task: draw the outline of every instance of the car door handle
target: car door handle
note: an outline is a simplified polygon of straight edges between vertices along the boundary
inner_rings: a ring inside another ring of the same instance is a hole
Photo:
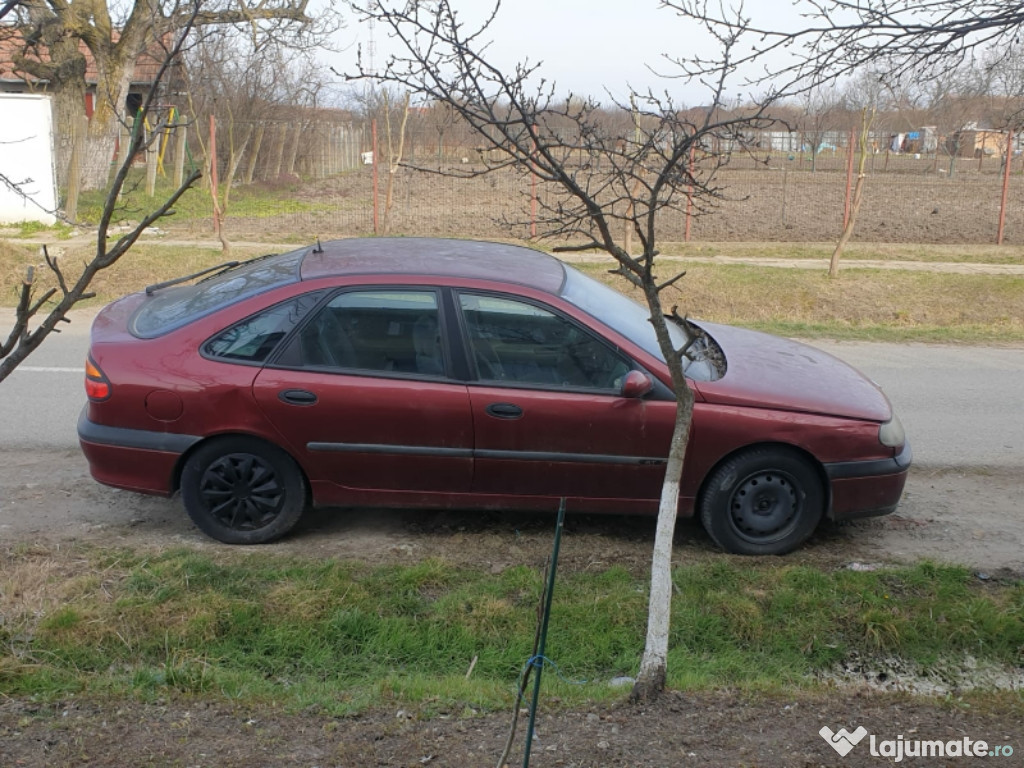
[[[523,414],[523,409],[516,405],[509,403],[493,403],[484,408],[488,414],[497,418],[508,419],[519,419]]]
[[[288,389],[280,392],[278,397],[282,402],[293,405],[314,405],[318,400],[316,393],[301,389]]]

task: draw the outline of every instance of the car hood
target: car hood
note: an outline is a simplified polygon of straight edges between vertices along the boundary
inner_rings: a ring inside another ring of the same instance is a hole
[[[822,414],[884,422],[891,418],[892,410],[887,398],[874,383],[854,368],[829,354],[802,343],[742,328],[706,323],[699,323],[723,349],[727,365],[725,375],[714,382],[694,382],[702,396],[710,403],[766,408]]]

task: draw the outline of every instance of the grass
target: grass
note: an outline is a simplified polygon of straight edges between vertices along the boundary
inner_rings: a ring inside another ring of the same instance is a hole
[[[543,577],[538,570],[518,565],[499,574],[455,567],[439,559],[392,567],[261,554],[208,554],[176,549],[154,554],[126,550],[22,548],[0,559],[0,688],[11,695],[54,699],[72,694],[156,697],[173,692],[278,703],[290,709],[350,713],[394,699],[446,709],[503,707],[509,703],[518,674],[530,653]],[[1024,661],[1024,583],[980,583],[964,569],[927,563],[872,572],[824,571],[802,565],[737,563],[725,558],[676,568],[669,686],[689,690],[729,687],[752,691],[782,692],[819,687],[814,678],[848,656],[896,655],[926,668],[954,658],[1012,667]],[[548,648],[560,671],[547,676],[546,689],[569,703],[621,696],[606,684],[614,676],[636,672],[645,626],[646,578],[614,568],[562,574],[557,585]],[[465,676],[474,656],[478,659],[470,679]]]
[[[687,269],[687,276],[666,294],[666,306],[678,305],[681,312],[710,321],[741,325],[788,336],[905,342],[999,343],[1024,341],[1024,276],[951,273],[859,267],[855,258],[847,261],[838,279],[829,279],[823,270],[788,269],[754,265],[687,262],[685,256],[662,266],[667,277],[673,269]],[[115,266],[99,274],[92,286],[98,296],[82,306],[98,306],[152,283],[196,271],[226,260],[218,248],[195,246],[182,247],[143,242]],[[27,264],[42,265],[38,250],[0,239],[0,306],[13,306]],[[823,246],[797,246],[725,244],[688,247],[688,252],[720,249],[732,255],[753,254],[768,258],[786,248],[798,258],[812,258]],[[70,273],[92,254],[90,246],[62,246],[52,247]],[[623,280],[607,275],[608,264],[597,260],[575,265],[620,290],[629,290]],[[903,261],[923,246],[875,246],[862,252],[874,258],[884,251]],[[280,249],[276,246],[235,247],[230,258],[245,258]],[[1003,258],[982,246],[965,247],[964,260]],[[45,267],[37,270],[40,289],[53,282]]]
[[[939,262],[959,264],[1020,264],[1024,258],[1024,247],[1003,245],[965,244],[946,245],[940,244],[865,243],[852,242],[846,246],[840,263],[841,268],[857,261],[899,261],[932,263]],[[720,257],[750,259],[792,259],[828,261],[835,247],[834,243],[735,242],[715,243],[665,243],[660,250],[666,256],[712,258]]]
[[[682,262],[671,267],[687,270],[687,276],[664,294],[667,308],[677,303],[681,312],[710,321],[741,325],[790,336],[893,341],[994,342],[1024,340],[1024,276],[989,275],[871,269],[848,266],[835,281],[821,271],[773,268],[744,265],[714,265]],[[588,273],[623,290],[622,281],[607,274],[607,263],[576,264]],[[633,297],[642,300],[638,291]]]
[[[228,217],[269,218],[282,214],[319,210],[314,201],[299,200],[295,194],[301,183],[297,181],[293,184],[277,184],[272,187],[260,184],[242,185],[232,189],[227,212]],[[154,208],[154,203],[167,199],[174,190],[171,178],[157,177],[154,197],[149,197],[145,192],[144,172],[138,171],[129,176],[114,215],[114,222],[125,220],[137,221]],[[211,198],[201,179],[180,197],[174,206],[175,214],[172,222],[195,220],[209,220],[211,216]],[[106,193],[103,189],[82,192],[79,203],[78,220],[87,225],[94,225],[99,222]]]

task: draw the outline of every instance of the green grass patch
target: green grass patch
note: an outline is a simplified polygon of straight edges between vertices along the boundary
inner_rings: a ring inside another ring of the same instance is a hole
[[[226,213],[227,217],[266,218],[284,214],[320,210],[315,201],[298,199],[296,192],[300,183],[265,185],[260,184],[244,185],[232,188]],[[146,194],[144,171],[132,171],[129,176],[115,210],[113,221],[137,221],[167,199],[174,190],[171,178],[158,177],[153,197]],[[210,194],[202,179],[181,196],[174,206],[175,214],[169,222],[208,220],[212,217],[212,204]],[[106,190],[92,190],[81,193],[79,204],[78,220],[87,225],[98,225],[106,197]]]
[[[290,708],[347,713],[396,699],[445,709],[502,707],[510,702],[516,679],[531,651],[543,573],[521,565],[498,574],[463,568],[435,559],[402,566],[276,556],[272,554],[212,555],[183,549],[150,555],[127,551],[85,550],[74,553],[33,550],[7,553],[0,563],[0,687],[10,695],[50,697],[86,692],[155,698],[172,692],[281,703]],[[926,563],[871,572],[825,571],[805,565],[755,564],[724,558],[676,568],[668,685],[685,689],[735,687],[745,690],[788,691],[815,686],[814,676],[852,654],[896,656],[923,666],[969,657],[1007,667],[1024,663],[1024,583],[980,583],[965,569]],[[601,571],[565,573],[557,583],[547,651],[560,670],[546,675],[546,689],[571,703],[617,696],[606,684],[613,676],[636,673],[645,630],[646,580],[617,566]],[[473,658],[478,659],[471,677],[465,675]]]
[[[2,226],[5,229],[13,230],[9,236],[20,238],[33,238],[45,234],[51,234],[62,240],[71,237],[72,231],[72,227],[63,222],[58,221],[51,225],[48,225],[38,221],[25,221]]]

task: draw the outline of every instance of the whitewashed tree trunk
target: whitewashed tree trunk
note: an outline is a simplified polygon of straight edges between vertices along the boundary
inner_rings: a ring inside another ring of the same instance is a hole
[[[692,418],[692,395],[677,402],[676,417],[660,500],[652,558],[650,590],[648,601],[648,621],[645,648],[637,678],[631,693],[632,701],[644,701],[653,699],[663,690],[666,680],[672,592],[672,558],[675,527],[678,513],[680,482]]]

